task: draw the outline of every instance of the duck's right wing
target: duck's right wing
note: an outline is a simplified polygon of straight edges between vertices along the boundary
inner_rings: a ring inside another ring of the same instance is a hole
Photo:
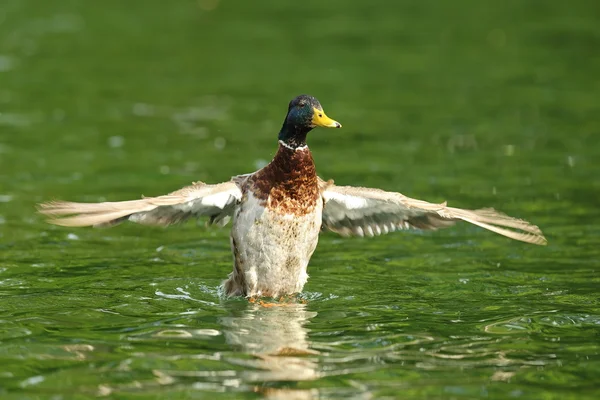
[[[233,212],[234,207],[242,199],[242,193],[238,185],[233,181],[211,185],[198,182],[166,195],[155,197],[146,197],[139,200],[116,202],[88,203],[80,203],[61,201],[54,201],[40,204],[38,208],[39,212],[52,218],[47,222],[58,225],[74,227],[87,226],[111,226],[127,220],[141,224],[165,226],[185,221],[189,219],[206,216],[210,218],[210,223],[226,224]]]

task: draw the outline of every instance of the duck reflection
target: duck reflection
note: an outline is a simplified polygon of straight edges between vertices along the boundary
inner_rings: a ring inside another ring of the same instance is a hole
[[[226,341],[231,345],[238,347],[244,352],[252,356],[251,359],[234,359],[228,361],[253,368],[244,373],[244,380],[250,382],[255,381],[289,381],[310,380],[318,377],[316,360],[314,356],[320,353],[311,349],[306,326],[310,319],[316,316],[316,312],[308,311],[306,304],[298,303],[285,303],[257,304],[236,302],[231,304],[231,315],[220,319]]]

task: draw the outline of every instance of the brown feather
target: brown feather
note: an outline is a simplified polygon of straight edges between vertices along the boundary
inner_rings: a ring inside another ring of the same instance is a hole
[[[282,214],[291,214],[299,216],[305,215],[313,211],[319,199],[319,187],[313,158],[308,148],[293,150],[280,145],[278,150],[272,162],[264,168],[249,177],[248,186],[255,197],[263,201],[263,205]]]

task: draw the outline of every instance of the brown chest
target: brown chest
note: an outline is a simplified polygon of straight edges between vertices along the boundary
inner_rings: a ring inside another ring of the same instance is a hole
[[[301,216],[313,212],[320,198],[316,170],[312,156],[308,148],[300,150],[292,150],[281,146],[272,162],[252,176],[248,182],[248,190],[252,191],[255,197],[261,201],[262,205],[278,213]]]

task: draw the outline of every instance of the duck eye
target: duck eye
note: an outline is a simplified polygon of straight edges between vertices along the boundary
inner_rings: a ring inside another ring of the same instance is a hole
[[[300,103],[299,106],[300,108],[304,108],[306,104],[304,103]]]
[[[322,117],[322,114],[319,114],[319,117]]]

